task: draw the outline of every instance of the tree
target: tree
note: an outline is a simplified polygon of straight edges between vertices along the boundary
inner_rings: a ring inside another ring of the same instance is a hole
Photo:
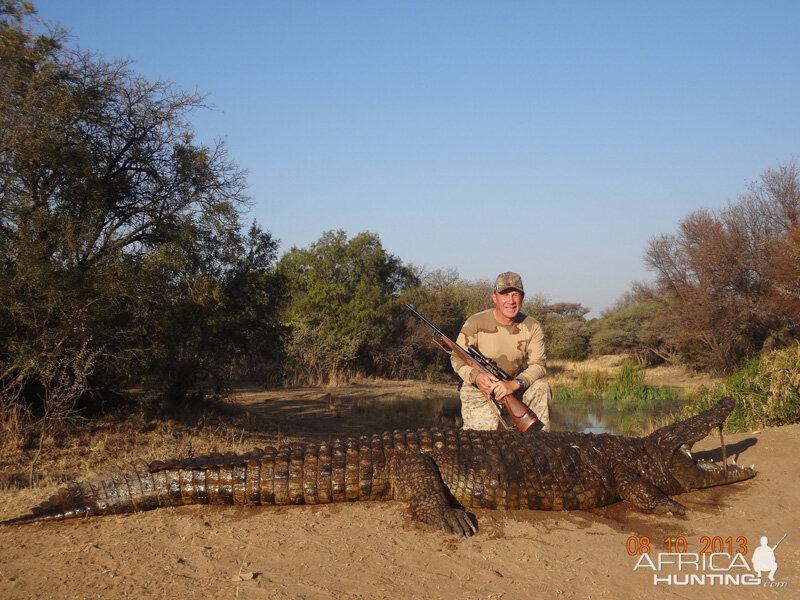
[[[766,275],[771,285],[769,300],[771,307],[777,313],[785,316],[790,323],[796,328],[800,319],[800,223],[794,223],[785,234],[773,243],[771,259],[767,269]]]
[[[670,331],[678,351],[695,366],[728,372],[744,359],[768,348],[787,343],[798,335],[798,314],[776,310],[775,294],[786,289],[785,281],[792,278],[792,262],[780,261],[788,255],[779,248],[791,248],[792,232],[800,214],[800,169],[792,163],[763,173],[759,182],[753,182],[737,202],[718,212],[702,210],[693,213],[680,222],[678,233],[658,236],[650,240],[645,257],[646,264],[656,273],[657,291],[669,299],[670,311],[664,313],[664,328]]]
[[[364,232],[349,239],[343,230],[326,232],[306,249],[291,248],[279,261],[279,271],[288,283],[292,299],[285,313],[285,321],[291,330],[291,340],[288,348],[293,372],[297,375],[323,381],[335,380],[341,373],[349,371],[374,371],[375,356],[389,331],[393,315],[399,308],[396,299],[403,290],[416,284],[417,280],[411,268],[403,264],[400,259],[386,252],[377,234]]]
[[[450,268],[418,273],[419,285],[406,289],[399,298],[399,305],[411,304],[419,311],[453,339],[457,337],[459,330],[469,316],[491,306],[491,285],[487,280],[469,281],[462,278],[457,270]],[[395,313],[389,340],[376,355],[377,364],[387,376],[437,381],[457,378],[451,366],[449,356],[435,344],[431,329],[405,309]]]
[[[543,297],[533,297],[525,302],[523,311],[540,322],[544,332],[547,354],[549,358],[572,360],[582,360],[588,357],[590,333],[588,325],[584,317],[590,310],[578,303],[570,303],[566,302],[550,303]]]
[[[286,281],[275,270],[278,243],[254,222],[246,236],[232,230],[223,238],[213,235],[200,236],[182,253],[180,268],[157,279],[146,304],[139,304],[141,312],[136,314],[136,323],[147,348],[146,356],[142,358],[143,372],[158,386],[164,387],[168,399],[181,399],[199,379],[213,383],[218,390],[232,378],[247,375],[265,380],[280,378],[283,367],[283,345],[286,332],[280,321],[281,312],[288,301]],[[171,281],[173,286],[163,286],[165,280]]]
[[[603,313],[602,318],[595,320],[591,325],[592,333],[590,343],[592,353],[597,355],[623,353],[632,354],[640,366],[647,366],[661,362],[674,360],[674,355],[659,325],[661,316],[665,311],[665,299],[654,296],[650,290],[640,284],[635,284],[634,289],[609,310]]]
[[[75,360],[92,360],[86,385],[114,391],[124,382],[148,377],[160,386],[185,388],[212,366],[218,375],[236,352],[220,339],[241,339],[241,328],[252,327],[255,322],[229,313],[272,309],[247,336],[278,332],[275,305],[283,295],[279,278],[270,273],[277,249],[269,234],[255,228],[249,237],[242,236],[239,218],[247,204],[244,175],[229,159],[221,141],[209,146],[196,143],[187,116],[205,105],[202,95],[181,91],[168,82],[150,82],[133,73],[127,61],[110,61],[66,47],[64,32],[35,33],[31,25],[35,10],[29,2],[0,0],[0,366],[0,390],[9,394],[24,387],[30,411],[44,402],[39,392],[43,375],[58,365],[74,365]],[[275,296],[266,301],[260,294]]]

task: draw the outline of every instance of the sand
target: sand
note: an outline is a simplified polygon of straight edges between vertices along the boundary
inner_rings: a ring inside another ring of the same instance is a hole
[[[631,598],[643,594],[666,598],[785,599],[797,597],[800,581],[800,470],[796,456],[800,448],[800,424],[725,437],[727,453],[741,464],[756,464],[759,476],[748,481],[685,494],[675,497],[691,510],[686,517],[645,515],[624,502],[594,510],[565,512],[474,510],[481,530],[472,538],[458,539],[410,522],[406,505],[394,502],[317,506],[239,508],[191,506],[134,514],[0,528],[0,598],[193,598],[422,599]],[[774,554],[778,567],[773,584],[764,573],[758,586],[743,583],[756,581],[751,559],[762,535],[772,544],[787,535]],[[42,489],[18,491],[12,505],[0,503],[0,519],[14,516],[21,502],[31,506],[44,499]],[[631,555],[647,539],[651,564],[678,560],[664,553],[681,546],[683,569],[665,563],[656,571],[641,554]],[[704,545],[709,550],[747,552],[731,567],[731,558],[718,553],[704,570],[687,563],[703,560]],[[720,459],[718,437],[714,434],[694,447],[706,458]],[[682,576],[696,574],[695,582],[681,586]],[[727,585],[710,576],[729,575]]]

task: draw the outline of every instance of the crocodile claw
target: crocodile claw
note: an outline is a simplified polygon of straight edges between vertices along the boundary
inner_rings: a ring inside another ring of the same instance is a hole
[[[469,537],[477,533],[477,525],[473,516],[458,508],[446,507],[439,506],[431,508],[418,508],[414,515],[415,519],[427,524],[446,533],[453,534],[459,537]]]
[[[685,515],[687,511],[687,508],[678,502],[668,497],[665,497],[660,499],[652,511],[655,514],[662,514],[671,513],[674,515]]]

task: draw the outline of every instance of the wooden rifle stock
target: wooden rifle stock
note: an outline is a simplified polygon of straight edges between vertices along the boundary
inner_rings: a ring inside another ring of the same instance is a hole
[[[512,377],[493,362],[484,356],[475,347],[470,347],[468,352],[422,315],[410,304],[405,304],[407,308],[417,317],[434,330],[446,347],[439,346],[447,352],[455,355],[465,363],[497,379],[504,381],[509,381]],[[496,411],[499,404],[503,405],[512,419],[517,429],[524,432],[529,430],[535,426],[541,427],[540,422],[530,408],[516,398],[513,394],[509,394],[499,401],[495,400],[493,395],[489,397],[489,401]]]

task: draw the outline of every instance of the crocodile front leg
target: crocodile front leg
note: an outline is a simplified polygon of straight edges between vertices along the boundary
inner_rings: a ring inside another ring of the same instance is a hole
[[[614,475],[618,493],[621,498],[630,502],[642,511],[657,514],[671,513],[675,515],[684,515],[687,511],[686,507],[666,495],[650,482],[644,479],[632,469],[625,467],[615,469]]]
[[[437,529],[460,536],[470,536],[477,532],[477,527],[472,518],[463,509],[450,506],[446,489],[434,460],[430,456],[420,453],[398,453],[392,457],[389,467],[389,476],[394,499],[409,502],[413,519],[427,524]]]

